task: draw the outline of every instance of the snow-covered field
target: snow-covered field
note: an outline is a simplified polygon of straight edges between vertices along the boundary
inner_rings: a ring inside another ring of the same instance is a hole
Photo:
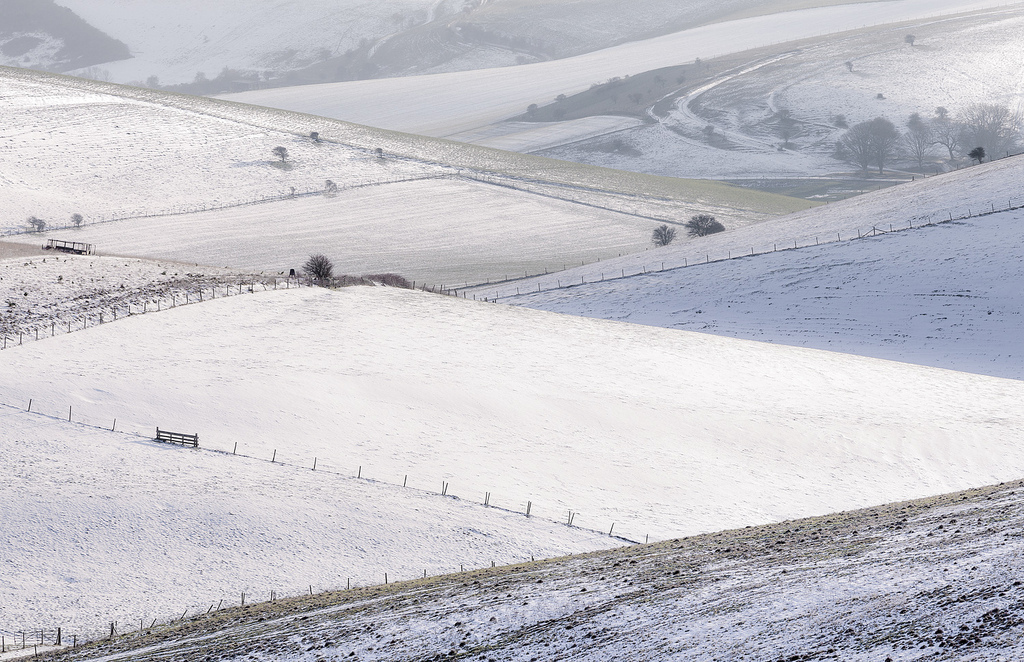
[[[571,94],[608,79],[740,51],[857,28],[1015,4],[1000,0],[896,0],[892,1],[813,8],[717,23],[642,41],[633,42],[570,58],[517,66],[389,79],[368,80],[256,91],[224,96],[238,101],[304,112],[385,128],[434,136],[448,136],[483,127],[523,113],[530,103],[546,103],[559,94]]]
[[[675,243],[667,247],[507,285],[476,288],[476,295],[539,309],[823,349],[1024,380],[1024,358],[1019,341],[1024,303],[1020,293],[1024,212],[1019,209],[923,228],[923,224],[988,210],[1024,176],[1024,158],[1013,158],[881,191],[766,223]],[[1000,202],[1000,207],[1024,205],[1024,197]],[[871,235],[872,225],[885,233],[858,240],[856,234]],[[730,253],[743,259],[723,260]],[[904,231],[889,234],[890,226]]]
[[[672,219],[707,209],[745,224],[808,206],[803,201],[707,182],[650,177],[364,127],[286,112],[5,68],[0,73],[1,154],[10,166],[0,177],[5,202],[0,229],[23,232],[31,215],[53,227],[68,226],[73,213],[83,214],[84,227],[51,235],[25,235],[17,240],[40,245],[48,236],[96,243],[100,251],[165,257],[261,270],[295,267],[320,246],[347,268],[362,271],[409,269],[410,279],[429,272],[432,282],[487,280],[641,249],[653,223],[636,215]],[[330,201],[318,196],[328,179],[339,185],[339,195]],[[288,149],[287,162],[281,162],[272,152],[277,145]],[[98,222],[127,217],[132,220],[107,225]],[[292,190],[312,197],[287,199]],[[188,212],[220,207],[209,215]],[[310,131],[319,131],[320,142],[309,139]]]
[[[802,44],[779,57],[760,57],[739,71],[731,71],[677,99],[673,109],[655,126],[640,126],[614,136],[633,149],[615,152],[600,149],[602,141],[586,140],[540,152],[548,156],[604,166],[672,176],[725,178],[804,177],[847,171],[851,166],[831,159],[834,146],[845,130],[836,126],[835,117],[844,116],[849,126],[884,115],[902,129],[911,112],[929,120],[937,106],[947,107],[952,116],[975,102],[992,103],[1018,110],[1024,103],[1024,54],[1019,37],[1024,28],[1024,5],[953,18],[921,21],[917,24],[878,28]],[[948,167],[948,153],[940,146],[933,146],[925,170]],[[779,113],[787,113],[792,122],[787,148],[780,151]],[[716,135],[728,142],[728,148],[711,146],[702,134],[707,126],[714,126]],[[916,37],[913,47],[903,40],[911,32]],[[897,167],[918,167],[904,160]],[[854,69],[849,72],[843,63],[850,62]]]
[[[374,482],[303,466],[271,464],[269,460],[172,446],[151,441],[154,430],[143,436],[111,430],[112,419],[99,428],[67,421],[67,416],[27,413],[27,400],[15,406],[0,405],[1,445],[5,465],[0,495],[0,559],[5,575],[0,600],[0,628],[10,640],[12,632],[37,628],[98,636],[114,620],[122,631],[139,628],[139,621],[205,611],[212,604],[237,605],[245,591],[247,602],[266,601],[274,590],[280,597],[346,587],[349,580],[358,585],[383,583],[385,572],[391,581],[459,571],[460,564],[475,568],[614,546],[620,542],[605,535],[441,496],[439,483],[431,492]],[[0,362],[15,353],[8,349]]]
[[[502,300],[515,294],[546,290],[583,281],[590,283],[619,276],[656,271],[735,257],[832,242],[855,240],[858,236],[913,227],[1024,204],[1024,197],[1018,193],[1019,183],[1024,175],[1024,157],[1017,156],[915,181],[755,224],[736,226],[726,223],[726,231],[704,237],[688,238],[684,228],[679,228],[678,238],[669,246],[570,269],[563,273],[541,276],[502,286],[482,286],[474,290],[481,296]]]
[[[308,288],[228,298],[141,316],[0,352],[0,400],[60,417],[72,407],[74,421],[104,426],[116,418],[118,430],[150,435],[155,427],[200,433],[204,448],[254,456],[328,470],[401,484],[438,491],[446,480],[452,495],[505,507],[553,519],[577,512],[573,524],[644,540],[743,525],[940,492],[1010,478],[1024,470],[1024,456],[1016,444],[1024,383],[830,353],[533,311],[388,288],[348,288],[334,292]]]
[[[842,352],[1024,380],[1024,345],[1020,336],[1024,320],[1024,302],[1020,285],[1024,279],[1024,211],[1015,211],[888,235],[754,257],[516,297],[513,303],[545,310]]]
[[[1024,589],[1021,582],[1022,481],[910,502],[577,557],[462,574],[420,582],[298,599],[259,608],[198,617],[140,638],[132,635],[71,653],[67,659],[157,661],[213,658],[227,660],[261,658],[270,650],[276,660],[311,662],[322,658],[397,661],[433,659],[550,660],[848,660],[859,662],[931,660],[1008,662],[1024,656]]]
[[[453,180],[429,180],[345,190],[332,199],[319,196],[177,216],[135,219],[37,235],[20,236],[17,240],[38,242],[50,237],[93,243],[105,254],[133,255],[192,262],[274,274],[294,268],[298,271],[311,253],[322,252],[332,259],[337,275],[397,272],[411,280],[454,286],[563,268],[564,263],[576,264],[646,249],[654,221],[476,182]]]

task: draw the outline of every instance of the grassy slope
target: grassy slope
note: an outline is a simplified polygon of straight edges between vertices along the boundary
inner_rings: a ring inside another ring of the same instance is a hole
[[[579,556],[232,609],[66,653],[63,660],[133,660],[238,659],[270,653],[278,660],[352,659],[367,660],[484,659],[614,659],[641,655],[644,659],[873,660],[917,660],[1011,659],[1024,653],[1024,589],[1016,578],[1021,573],[1022,480],[933,498]]]

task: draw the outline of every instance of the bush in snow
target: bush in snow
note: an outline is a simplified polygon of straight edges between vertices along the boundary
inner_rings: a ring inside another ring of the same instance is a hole
[[[653,230],[652,237],[652,241],[654,245],[659,247],[669,245],[675,239],[676,233],[676,228],[670,228],[667,224],[663,224]]]
[[[716,220],[715,217],[707,214],[699,214],[692,217],[685,225],[688,231],[689,236],[694,237],[701,237],[724,231],[725,229],[724,225]]]
[[[308,260],[304,263],[303,268],[304,272],[310,277],[321,283],[331,278],[333,271],[333,263],[327,256],[317,253],[309,256]]]

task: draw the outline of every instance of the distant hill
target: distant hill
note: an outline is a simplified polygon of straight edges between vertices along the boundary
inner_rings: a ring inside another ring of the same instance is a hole
[[[0,64],[62,72],[132,57],[128,46],[102,32],[83,20],[70,9],[56,5],[52,0],[0,0],[0,16],[4,17],[0,25]]]

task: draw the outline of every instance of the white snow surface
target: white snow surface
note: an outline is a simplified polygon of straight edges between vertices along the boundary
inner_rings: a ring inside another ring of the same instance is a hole
[[[348,288],[338,291],[303,289],[232,297],[140,316],[0,352],[0,401],[52,415],[91,424],[149,436],[155,427],[200,433],[204,449],[239,453],[298,466],[361,476],[438,492],[447,481],[450,494],[507,508],[557,520],[575,511],[574,526],[619,533],[632,539],[672,537],[938,493],[1007,479],[1024,471],[1024,452],[1016,441],[1024,416],[1021,382],[811,350],[556,314],[388,288]]]
[[[570,269],[561,273],[538,276],[510,284],[476,287],[478,295],[501,300],[517,294],[552,289],[564,285],[605,280],[618,276],[657,271],[734,257],[756,255],[789,248],[853,240],[862,235],[905,229],[1024,204],[1019,188],[1024,174],[1024,156],[1017,156],[906,183],[761,222],[739,225],[722,218],[726,231],[704,237],[688,238],[681,218],[676,240],[668,246]]]
[[[0,563],[4,569],[4,584],[0,599],[0,629],[7,633],[38,628],[99,635],[107,622],[118,621],[121,632],[153,619],[204,611],[213,603],[238,604],[244,591],[248,602],[268,600],[272,589],[281,596],[346,587],[349,578],[358,585],[383,583],[386,571],[391,581],[458,571],[461,564],[474,567],[604,548],[618,542],[598,534],[430,493],[294,466],[269,463],[270,458],[243,457],[158,443],[134,434],[98,428],[25,411],[26,402],[16,407],[0,406],[0,441],[5,465],[0,493]]]
[[[476,182],[453,179],[430,179],[344,190],[333,198],[317,196],[189,214],[133,219],[45,233],[11,237],[18,242],[42,243],[46,237],[92,243],[105,254],[141,256],[287,275],[289,268],[299,270],[312,252],[329,255],[337,273],[355,275],[396,272],[421,284],[457,286],[538,272],[628,252],[645,250],[654,221]]]
[[[1024,304],[1019,285],[1023,280],[1024,210],[1006,208],[1024,206],[1024,197],[998,199],[1016,192],[1024,173],[1024,157],[1015,157],[899,186],[762,223],[691,240],[682,239],[663,248],[505,285],[476,288],[477,295],[532,308],[830,350],[1024,380],[1024,358],[1020,337]],[[1005,211],[924,228],[925,224],[993,210]],[[859,239],[857,234],[872,235],[872,226],[886,233]]]
[[[501,279],[642,249],[656,218],[675,218],[703,210],[748,222],[806,207],[806,202],[703,181],[656,178],[393,132],[282,111],[139,89],[16,69],[0,69],[0,153],[10,168],[0,173],[0,232],[24,232],[31,215],[56,228],[69,225],[72,214],[81,213],[85,224],[46,235],[23,235],[17,240],[35,244],[52,237],[94,243],[101,252],[156,256],[257,270],[298,267],[312,251],[328,252],[343,268],[357,272],[398,271],[413,279],[447,284]],[[328,179],[340,187],[336,199],[321,197]],[[277,145],[288,149],[287,163],[280,162],[272,152]],[[308,138],[314,129],[322,136],[319,143]]]
[[[433,136],[448,136],[483,127],[524,112],[530,103],[545,103],[559,94],[572,94],[612,77],[628,75],[764,46],[857,28],[1015,4],[1000,0],[894,0],[896,1],[822,7],[716,23],[650,39],[628,43],[566,59],[517,66],[438,74],[271,89],[223,96],[238,101],[304,112],[380,127]]]

